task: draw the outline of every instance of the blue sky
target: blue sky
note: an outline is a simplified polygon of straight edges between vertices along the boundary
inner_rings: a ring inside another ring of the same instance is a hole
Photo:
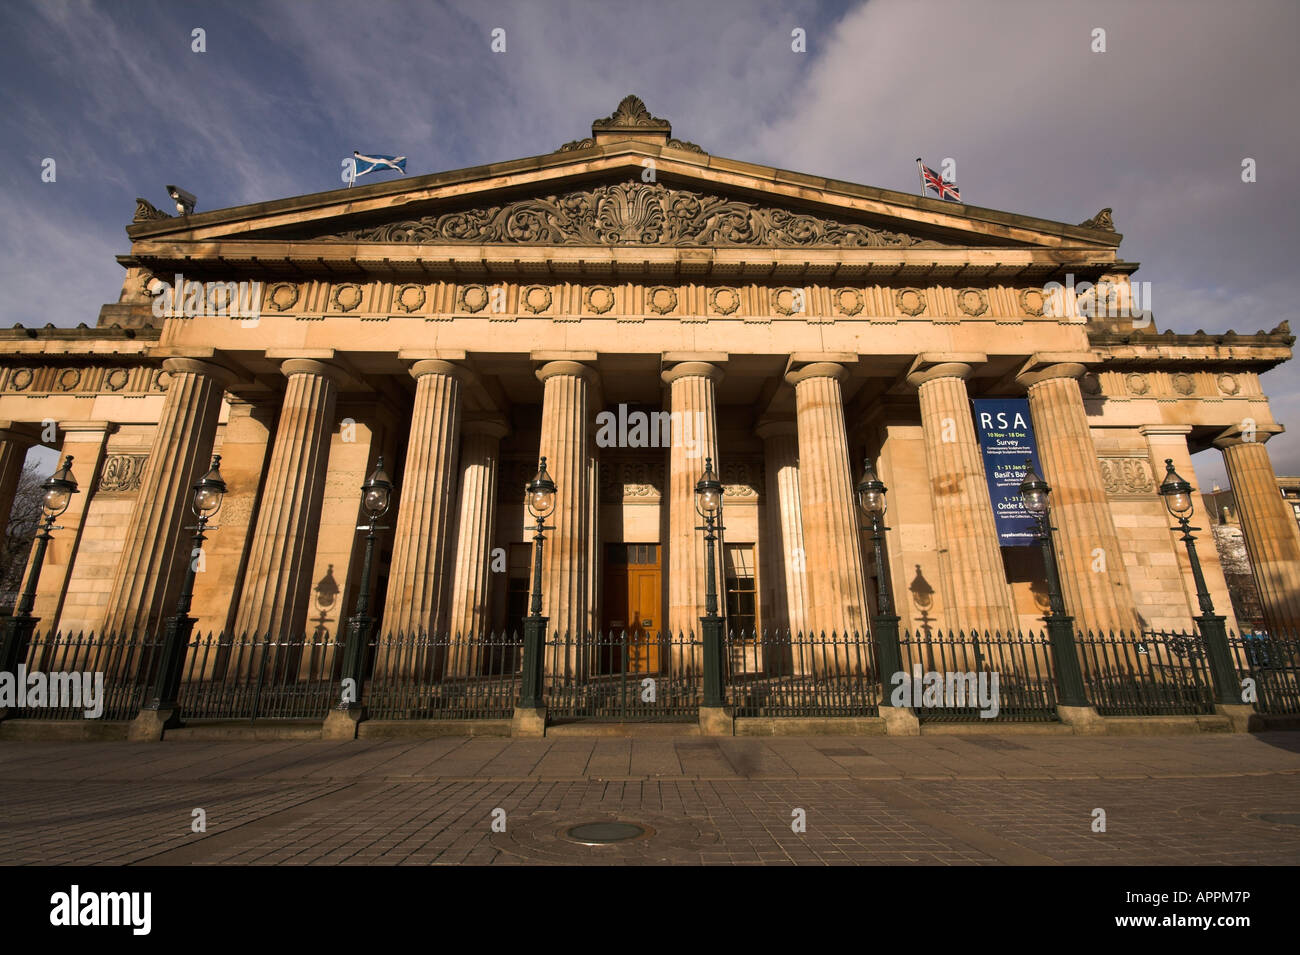
[[[979,205],[1074,223],[1112,206],[1123,258],[1143,263],[1135,278],[1151,283],[1156,325],[1181,331],[1267,330],[1290,316],[1300,184],[1291,165],[1300,148],[1293,98],[1300,76],[1293,48],[1300,33],[1300,5],[1287,0],[1074,2],[873,0],[863,3],[765,2],[418,2],[100,3],[10,2],[0,49],[5,96],[0,129],[1,325],[94,324],[100,304],[116,300],[135,196],[165,206],[164,184],[177,183],[198,195],[200,211],[339,187],[340,160],[356,149],[405,154],[412,175],[533,155],[588,134],[590,122],[634,91],[682,137],[716,154],[905,191],[916,191],[915,157],[954,158],[964,199]],[[1300,374],[1285,365],[1263,377],[1277,418],[1294,429],[1268,444],[1278,473],[1300,473]],[[1202,484],[1227,483],[1216,451],[1195,459]],[[1241,182],[1241,160],[1258,162],[1258,182]],[[791,51],[791,29],[807,31],[807,53]],[[57,182],[41,182],[41,162],[56,160]],[[495,28],[505,29],[506,52],[488,47]],[[1106,53],[1090,50],[1096,28],[1106,30]],[[191,51],[194,28],[205,30],[206,52]]]

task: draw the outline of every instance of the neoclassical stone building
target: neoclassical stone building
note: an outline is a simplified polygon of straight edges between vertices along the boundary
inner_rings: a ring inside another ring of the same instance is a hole
[[[332,635],[355,604],[360,575],[359,486],[381,454],[399,489],[385,526],[373,595],[384,630],[473,631],[517,625],[526,608],[532,543],[522,492],[543,454],[559,489],[543,570],[544,609],[557,631],[640,625],[695,630],[704,604],[704,546],[691,490],[710,456],[726,485],[720,583],[732,627],[868,629],[877,578],[852,491],[867,454],[889,488],[887,549],[903,628],[1039,628],[1046,603],[1038,548],[1000,546],[971,413],[972,397],[1027,398],[1053,510],[1066,605],[1083,628],[1189,628],[1197,605],[1189,566],[1156,490],[1167,458],[1199,488],[1189,455],[1212,445],[1223,450],[1266,614],[1278,624],[1300,622],[1300,530],[1277,491],[1265,441],[1278,431],[1258,375],[1292,356],[1288,327],[1251,335],[1159,334],[1150,318],[1091,318],[1074,294],[1053,314],[1047,283],[1100,283],[1090,302],[1128,309],[1136,264],[1122,259],[1108,211],[1076,226],[722,159],[680,139],[631,96],[585,138],[531,158],[172,218],[139,200],[119,302],[104,306],[95,326],[0,331],[0,507],[7,515],[21,459],[44,430],[69,455],[81,488],[48,553],[36,609],[45,630],[151,629],[173,611],[189,553],[189,490],[218,452],[230,492],[205,551],[193,609],[201,630]],[[1217,608],[1231,613],[1223,575],[1207,533],[1199,551]],[[228,290],[260,297],[260,315],[222,314]],[[626,424],[617,442],[602,433],[602,411]]]

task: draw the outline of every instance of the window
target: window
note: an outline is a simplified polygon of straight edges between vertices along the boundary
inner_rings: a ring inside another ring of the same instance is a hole
[[[728,632],[737,635],[753,636],[756,626],[756,580],[754,570],[754,549],[752,544],[726,545],[724,555],[725,605]]]

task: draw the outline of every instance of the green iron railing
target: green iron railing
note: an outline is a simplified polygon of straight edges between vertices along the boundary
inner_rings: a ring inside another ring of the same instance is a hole
[[[1278,632],[1229,634],[1229,646],[1240,680],[1253,679],[1255,699],[1252,703],[1258,712],[1267,714],[1288,715],[1300,714],[1300,634],[1294,631],[1276,631]]]
[[[1214,710],[1214,689],[1203,641],[1196,633],[1164,631],[1160,632],[1078,633],[1075,644],[1080,652],[1086,695],[1099,714],[1105,716],[1143,716],[1212,714]]]
[[[874,643],[869,636],[852,633],[807,633],[776,630],[728,633],[724,649],[724,684],[727,701],[736,717],[854,717],[878,715],[881,683],[877,672]]]
[[[620,630],[578,636],[554,633],[545,642],[543,693],[550,721],[588,720],[595,721],[689,721],[697,719],[703,696],[703,643],[694,635]]]
[[[901,635],[900,642],[904,667],[910,677],[920,674],[922,696],[912,703],[921,722],[1056,722],[1058,696],[1054,680],[1050,643],[1045,632],[1013,633],[968,631],[944,632],[927,629]],[[982,706],[970,689],[982,686],[994,697],[993,706]],[[940,678],[930,681],[935,690],[927,696],[925,673],[937,673]],[[994,694],[993,676],[997,678]]]

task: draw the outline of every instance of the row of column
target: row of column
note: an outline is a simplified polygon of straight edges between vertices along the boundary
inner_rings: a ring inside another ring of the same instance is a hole
[[[430,360],[413,365],[416,391],[395,527],[383,631],[476,633],[485,627],[500,439],[507,433],[503,420],[463,420],[462,391],[471,373],[447,362]],[[766,444],[771,536],[784,578],[778,613],[799,630],[868,632],[866,588],[841,386],[847,371],[834,362],[813,362],[786,375],[795,392],[796,421],[763,422],[758,432]],[[286,634],[303,632],[341,370],[324,362],[296,358],[281,365],[288,380],[252,536],[236,620],[237,632]],[[155,628],[175,607],[189,515],[190,489],[208,464],[230,371],[209,361],[168,358],[169,387],[106,609],[105,628],[115,633]],[[941,360],[909,375],[920,402],[936,537],[942,542],[941,587],[953,627],[1015,629],[1016,613],[1004,572],[966,390],[969,363]],[[1053,489],[1053,509],[1066,603],[1081,625],[1105,629],[1136,629],[1134,602],[1077,382],[1083,366],[1065,363],[1023,374],[1045,474]],[[560,489],[542,579],[553,631],[595,630],[598,454],[593,437],[597,374],[579,361],[553,361],[536,372],[544,387],[540,449]],[[693,439],[671,442],[668,497],[668,627],[694,631],[704,610],[704,552],[692,495],[707,456],[718,462],[716,388],[722,369],[705,361],[683,361],[663,372],[671,410]],[[1263,442],[1271,435],[1251,432],[1219,438],[1267,614],[1280,625],[1300,620],[1300,533],[1279,493]],[[29,435],[0,430],[0,502],[10,500]]]

